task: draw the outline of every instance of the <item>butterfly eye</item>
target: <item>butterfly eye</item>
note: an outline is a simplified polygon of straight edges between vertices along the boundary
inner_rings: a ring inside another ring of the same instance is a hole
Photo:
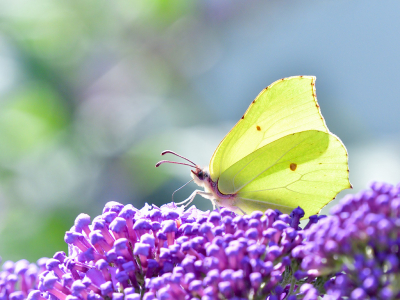
[[[198,178],[202,180],[204,179],[204,173],[201,169],[197,174]]]

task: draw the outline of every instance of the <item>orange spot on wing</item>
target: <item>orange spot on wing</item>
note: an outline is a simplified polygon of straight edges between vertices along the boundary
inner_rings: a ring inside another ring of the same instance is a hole
[[[295,171],[297,167],[297,164],[293,163],[291,163],[290,166],[291,171]]]
[[[256,128],[258,131],[261,131],[261,127],[257,125]]]

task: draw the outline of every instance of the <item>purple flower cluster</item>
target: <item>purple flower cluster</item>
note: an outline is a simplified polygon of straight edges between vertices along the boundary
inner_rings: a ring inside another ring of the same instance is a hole
[[[101,215],[91,220],[87,214],[81,214],[76,218],[74,226],[65,234],[65,240],[69,247],[69,253],[58,252],[51,258],[41,258],[36,265],[23,260],[15,263],[8,261],[3,264],[3,270],[0,274],[0,300],[110,300],[146,300],[159,299],[246,300],[289,300],[346,299],[400,299],[400,187],[381,183],[373,183],[370,190],[347,196],[331,210],[332,216],[312,216],[303,230],[299,226],[299,221],[304,215],[302,208],[297,208],[289,215],[268,209],[265,213],[256,211],[249,215],[237,215],[224,207],[220,211],[204,212],[192,207],[186,210],[171,203],[160,207],[147,205],[139,211],[131,205],[125,205],[115,202],[107,203]]]
[[[26,298],[31,290],[37,288],[38,279],[38,275],[46,270],[45,265],[47,258],[43,258],[38,260],[38,266],[35,264],[31,264],[25,259],[18,261],[15,263],[11,261],[5,261],[2,267],[3,270],[0,274],[0,300],[22,300]]]
[[[289,292],[293,292],[295,286],[290,284],[294,278],[286,270],[290,270],[291,260],[289,256],[292,249],[303,242],[303,237],[298,227],[300,218],[305,214],[299,207],[293,211],[291,216],[270,210],[265,213],[255,211],[251,215],[241,216],[235,216],[228,210],[222,209],[220,214],[214,211],[208,216],[191,223],[182,224],[177,233],[178,237],[173,245],[161,249],[160,259],[170,260],[175,266],[172,271],[161,276],[150,278],[146,283],[147,295],[153,295],[159,299],[201,299],[205,300],[218,299],[264,299],[269,295],[271,299],[288,299]]]
[[[325,218],[305,231],[306,243],[295,248],[292,252],[293,256],[301,259],[301,270],[295,274],[298,279],[308,276],[308,279],[326,276],[329,280],[324,285],[328,299],[342,299],[349,296],[353,299],[400,299],[400,185],[394,186],[389,184],[374,182],[370,190],[366,190],[354,195],[347,195],[339,204],[332,208],[331,212],[332,216]]]
[[[309,295],[307,299],[317,299],[316,291],[311,284],[298,285],[293,275],[294,271],[290,254],[292,249],[303,242],[303,234],[298,222],[305,213],[299,208],[295,209],[290,216],[270,209],[264,213],[256,211],[249,215],[239,216],[224,208],[219,212],[202,212],[193,206],[186,211],[172,203],[160,207],[146,205],[142,210],[137,210],[131,205],[125,205],[115,202],[108,202],[105,207],[102,214],[91,221],[89,215],[81,214],[76,218],[74,226],[65,235],[65,240],[69,246],[69,256],[62,252],[57,252],[52,259],[40,259],[40,268],[36,268],[24,261],[24,271],[19,267],[11,267],[11,261],[4,264],[5,271],[1,272],[0,300],[21,300],[27,298],[31,300],[57,299],[64,300],[85,300],[108,299],[118,300],[153,299],[264,299],[297,299]],[[18,292],[12,288],[17,279],[20,283]],[[21,265],[22,261],[14,265]]]

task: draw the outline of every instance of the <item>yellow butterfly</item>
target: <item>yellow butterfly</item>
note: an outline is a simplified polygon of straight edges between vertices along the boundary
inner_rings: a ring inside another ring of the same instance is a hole
[[[185,200],[179,204],[189,204],[197,194],[211,200],[214,205],[227,207],[235,211],[250,213],[255,210],[277,209],[287,214],[299,205],[305,210],[305,218],[317,213],[343,189],[350,188],[347,151],[340,139],[329,131],[322,116],[317,102],[314,76],[294,76],[276,81],[261,92],[251,104],[240,120],[225,137],[214,152],[208,168],[202,169],[191,161],[171,151],[164,151],[162,155],[170,153],[187,160],[190,164],[180,163],[193,168],[191,175],[195,183],[205,190],[196,190]],[[156,167],[164,163],[178,163],[164,160],[157,163]]]

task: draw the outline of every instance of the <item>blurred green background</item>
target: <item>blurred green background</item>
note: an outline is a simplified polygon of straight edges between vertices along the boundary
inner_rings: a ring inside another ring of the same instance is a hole
[[[262,89],[279,78],[295,75],[317,75],[317,93],[322,112],[331,131],[339,136],[348,148],[350,160],[350,178],[357,192],[373,180],[384,180],[395,184],[400,178],[400,149],[399,136],[400,22],[398,1],[332,1],[315,1],[151,0],[111,1],[71,0],[67,1],[47,0],[23,1],[0,1],[0,257],[15,260],[24,258],[34,261],[43,256],[52,256],[55,251],[68,250],[62,238],[80,212],[85,212],[93,217],[101,213],[104,204],[111,200],[132,204],[140,209],[145,202],[159,204],[171,201],[172,192],[190,179],[188,167],[170,165],[154,168],[162,150],[171,149],[202,165],[206,165],[219,142],[242,115],[252,100]],[[177,201],[185,199],[196,187],[193,182],[175,195]],[[199,197],[194,204],[203,209],[211,208],[210,202]]]

